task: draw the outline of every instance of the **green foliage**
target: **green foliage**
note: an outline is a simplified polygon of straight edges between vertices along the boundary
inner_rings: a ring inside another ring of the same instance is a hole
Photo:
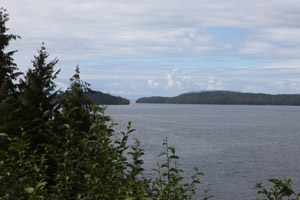
[[[90,119],[91,105],[95,104],[91,101],[91,99],[85,94],[89,92],[94,92],[89,88],[90,84],[86,82],[81,80],[80,75],[79,67],[77,66],[75,70],[76,73],[70,78],[71,85],[70,83],[70,85],[64,93],[60,96],[59,101],[60,107],[71,115],[74,120],[79,122],[76,127],[83,131],[88,131],[89,129],[90,123]],[[70,111],[74,109],[78,109],[75,113]]]
[[[62,116],[69,123],[62,124],[58,132],[51,128],[54,121],[51,120],[45,123],[47,128],[40,131],[53,135],[56,139],[56,143],[39,146],[33,151],[29,151],[30,141],[25,139],[27,133],[23,131],[21,135],[11,139],[9,150],[5,154],[5,159],[1,160],[0,171],[0,180],[5,183],[0,186],[0,199],[190,199],[194,193],[194,184],[198,182],[199,171],[195,176],[191,185],[189,186],[181,184],[177,186],[183,178],[173,173],[176,168],[168,168],[169,172],[165,172],[162,177],[168,176],[168,183],[165,182],[163,191],[158,193],[157,188],[160,177],[153,181],[144,177],[142,165],[143,161],[140,157],[145,153],[137,139],[133,145],[128,145],[129,134],[133,131],[129,122],[126,132],[114,133],[113,128],[114,124],[108,124],[109,118],[104,115],[105,108],[94,107],[91,117],[92,123],[88,132],[83,133],[73,125],[74,121],[71,112],[76,112],[76,109],[65,111]],[[174,148],[166,147],[174,153],[169,156],[169,163],[176,157]],[[48,170],[50,168],[54,169],[50,176]],[[187,195],[183,194],[188,191],[191,192]],[[39,151],[41,147],[44,151]],[[48,159],[53,160],[50,163]]]
[[[28,107],[34,111],[42,105],[42,110],[53,110],[55,105],[53,102],[56,96],[57,91],[55,91],[56,84],[53,82],[56,78],[60,71],[61,70],[55,71],[54,68],[57,63],[58,63],[58,59],[55,59],[47,63],[47,58],[49,57],[49,53],[46,51],[46,47],[42,44],[41,48],[38,52],[38,56],[34,56],[33,62],[33,68],[28,70],[25,75],[24,79],[20,79],[20,90],[22,94],[21,102],[24,107]]]
[[[46,154],[38,154],[37,149],[33,152],[29,154],[29,146],[30,142],[24,139],[27,133],[22,131],[20,135],[13,138],[8,138],[10,142],[9,148],[5,154],[5,158],[0,161],[0,199],[42,199],[47,195],[47,191],[43,189],[47,183],[45,180],[47,178],[45,172],[47,169],[46,161],[46,157],[47,149],[45,149]]]
[[[52,118],[57,111],[56,103],[54,101],[57,91],[55,91],[56,84],[54,82],[60,70],[56,71],[55,72],[54,68],[58,61],[58,59],[55,59],[47,63],[47,59],[49,55],[43,43],[40,50],[38,50],[38,55],[34,57],[33,64],[33,68],[28,70],[24,78],[20,80],[20,95],[19,99],[20,103],[20,106],[18,110],[21,121],[19,125],[25,130],[32,139],[32,145],[36,145],[42,143],[46,143],[49,139],[48,135],[38,131],[45,128],[45,122]],[[47,111],[47,113],[43,112]]]
[[[86,82],[81,80],[79,66],[76,66],[75,72],[76,72],[70,79],[71,84],[63,95],[63,99],[68,99],[68,101],[70,101],[73,106],[76,106],[81,109],[82,108],[89,108],[92,103],[92,102],[88,96],[86,96],[86,93],[90,92],[94,92],[89,88],[90,84]]]
[[[131,156],[132,160],[132,162],[127,164],[127,169],[128,173],[127,178],[129,185],[128,183],[128,188],[126,193],[128,197],[125,199],[145,199],[143,200],[150,199],[149,196],[153,196],[153,192],[150,187],[151,179],[148,179],[144,177],[143,172],[144,170],[142,166],[144,162],[141,158],[144,154],[144,150],[140,147],[140,143],[141,144],[139,140],[135,139],[135,143],[131,146],[131,151],[127,153],[127,154]]]
[[[20,36],[5,33],[9,30],[6,26],[7,21],[9,20],[9,16],[6,12],[6,9],[2,8],[0,8],[0,59],[0,84],[1,92],[5,92],[6,94],[10,94],[15,92],[16,86],[13,82],[21,74],[18,72],[14,72],[18,69],[14,61],[13,56],[16,51],[5,52],[5,50],[8,46],[11,41],[20,38]],[[1,93],[1,100],[0,98],[1,102],[3,97],[2,94],[4,93]],[[5,91],[3,87],[4,86],[6,87]]]
[[[7,34],[8,29],[6,26],[6,24],[9,19],[9,17],[4,8],[0,8],[0,132],[7,132],[15,126],[16,113],[15,111],[18,106],[18,104],[16,100],[18,96],[17,86],[14,82],[18,77],[21,73],[16,71],[18,70],[17,66],[14,62],[13,56],[17,51],[13,51],[7,52],[5,51],[11,41],[21,38],[17,35],[11,34]],[[7,149],[6,142],[0,138],[0,149]]]
[[[179,158],[175,153],[175,148],[169,146],[168,142],[168,138],[166,138],[163,143],[164,148],[165,146],[165,151],[159,154],[159,157],[165,156],[166,160],[163,164],[157,163],[157,169],[152,169],[158,173],[158,176],[152,184],[152,189],[154,193],[154,199],[168,200],[169,199],[177,200],[186,199],[191,199],[195,193],[195,188],[196,184],[200,184],[200,176],[205,174],[199,172],[197,167],[194,167],[195,173],[191,178],[192,180],[191,184],[183,183],[184,177],[181,175],[184,171],[178,167],[177,162]],[[208,199],[214,196],[207,196],[203,199]]]
[[[198,172],[193,179],[193,183],[189,186],[181,184],[177,186],[183,178],[173,173],[176,168],[170,168],[162,176],[168,175],[168,182],[164,186],[164,191],[157,193],[157,187],[159,184],[159,178],[152,182],[151,180],[144,177],[142,168],[143,162],[141,158],[144,152],[137,139],[133,145],[128,145],[129,134],[133,131],[129,122],[126,132],[115,133],[113,129],[114,124],[109,123],[110,118],[104,115],[105,108],[91,107],[90,124],[89,131],[85,132],[77,128],[73,112],[77,112],[79,108],[67,109],[63,110],[59,118],[63,118],[64,124],[60,124],[58,129],[53,129],[53,125],[56,121],[55,118],[47,121],[43,129],[38,131],[49,134],[54,137],[56,142],[43,145],[37,145],[35,150],[30,150],[30,137],[26,137],[27,133],[23,131],[21,135],[17,136],[12,139],[9,138],[10,143],[8,151],[5,154],[5,158],[1,160],[0,171],[0,181],[6,183],[1,185],[0,199],[171,199],[177,195],[177,199],[189,199],[194,193],[194,184],[198,182]],[[168,163],[174,159],[178,159],[175,154],[175,148],[167,146],[168,151],[174,153],[168,157]],[[188,196],[183,194],[187,191],[191,192]],[[5,134],[2,134],[3,137],[9,137]],[[44,111],[45,116],[49,111]],[[48,173],[51,167],[51,174]]]
[[[278,179],[270,179],[269,182],[273,184],[273,187],[269,189],[269,190],[262,186],[262,183],[258,183],[255,187],[259,189],[258,194],[263,194],[267,197],[262,200],[300,200],[300,193],[296,193],[292,188],[292,181],[289,179],[285,179],[283,182],[282,180],[277,178]],[[258,200],[261,198],[257,198]]]

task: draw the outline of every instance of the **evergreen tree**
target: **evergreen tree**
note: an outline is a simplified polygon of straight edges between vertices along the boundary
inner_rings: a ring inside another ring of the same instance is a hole
[[[0,133],[4,133],[8,134],[12,132],[17,127],[18,121],[18,117],[16,112],[15,112],[18,106],[17,95],[18,97],[17,86],[14,82],[21,73],[16,71],[18,70],[17,66],[14,62],[13,56],[16,51],[11,51],[7,52],[5,51],[11,41],[20,38],[20,36],[6,33],[9,29],[6,27],[6,23],[9,19],[8,15],[5,8],[0,8]],[[8,148],[8,142],[6,138],[0,137],[0,151]]]
[[[57,64],[58,60],[57,58],[47,63],[47,59],[49,55],[43,43],[41,47],[38,51],[38,55],[34,57],[33,64],[33,68],[28,70],[24,78],[20,80],[20,99],[21,103],[20,110],[22,117],[22,123],[21,125],[31,138],[33,144],[40,144],[45,142],[49,139],[47,135],[41,133],[37,130],[44,128],[46,122],[52,118],[57,110],[55,100],[57,93],[55,90],[56,85],[53,80],[56,78],[60,71],[61,70],[55,71],[53,67]]]
[[[16,110],[18,106],[17,95],[18,95],[17,90],[17,86],[14,82],[21,73],[16,71],[18,70],[17,66],[14,62],[13,56],[16,51],[5,52],[6,47],[7,48],[11,41],[20,38],[20,36],[6,33],[9,29],[5,26],[9,18],[5,8],[0,8],[0,131],[9,134],[16,126],[16,114],[15,110]],[[7,143],[0,138],[0,149],[5,148]]]

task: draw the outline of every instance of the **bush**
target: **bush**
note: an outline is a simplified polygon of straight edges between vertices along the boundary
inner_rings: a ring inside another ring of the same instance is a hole
[[[91,124],[88,132],[82,132],[78,127],[79,121],[74,120],[74,116],[73,112],[78,112],[78,108],[63,110],[57,121],[55,118],[46,122],[46,128],[38,130],[40,133],[47,134],[55,138],[55,143],[41,144],[32,149],[29,139],[24,139],[27,133],[23,130],[18,137],[11,138],[3,134],[10,142],[8,150],[4,154],[4,158],[1,162],[0,169],[0,180],[2,184],[0,186],[0,199],[129,199],[191,199],[195,192],[195,185],[200,183],[198,175],[204,175],[195,168],[196,172],[190,184],[183,183],[182,170],[178,168],[176,161],[179,157],[175,155],[175,148],[169,146],[167,138],[163,144],[167,150],[159,155],[167,157],[165,163],[157,164],[158,168],[154,170],[158,173],[158,177],[154,179],[145,178],[143,174],[144,170],[142,167],[143,163],[142,157],[144,150],[140,147],[140,143],[136,138],[134,145],[129,146],[127,142],[130,134],[132,131],[130,121],[126,132],[115,133],[113,128],[115,124],[110,123],[110,118],[104,115],[105,108],[99,107],[91,107],[92,111],[90,117]],[[54,129],[54,123],[57,128]],[[57,124],[63,122],[65,124]]]
[[[277,178],[278,179],[269,179],[269,182],[273,184],[273,187],[268,190],[263,185],[262,187],[262,183],[258,183],[255,187],[259,189],[258,194],[262,194],[266,196],[267,198],[262,199],[265,200],[285,200],[283,199],[290,200],[300,200],[300,193],[296,193],[292,188],[292,181],[289,179],[282,180]],[[260,200],[260,198],[256,198],[259,200]]]

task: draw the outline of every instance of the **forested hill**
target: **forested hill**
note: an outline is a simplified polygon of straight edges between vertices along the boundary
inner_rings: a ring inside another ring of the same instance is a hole
[[[127,99],[123,98],[119,96],[115,96],[98,91],[93,92],[95,93],[89,93],[87,94],[91,99],[94,102],[101,105],[129,105],[130,103],[131,102]]]
[[[286,94],[274,95],[258,93],[246,93],[223,91],[212,91],[210,92],[188,93],[182,94],[178,96],[172,97],[146,97],[138,99],[135,103],[158,103],[179,104],[220,104],[243,105],[300,105],[300,94]]]

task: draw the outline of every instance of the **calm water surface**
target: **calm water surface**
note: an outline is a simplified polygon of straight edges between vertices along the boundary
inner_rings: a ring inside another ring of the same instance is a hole
[[[106,113],[111,116],[118,123],[117,130],[126,130],[127,122],[132,120],[132,127],[137,130],[131,134],[131,138],[137,138],[142,142],[142,146],[145,150],[145,161],[146,175],[151,176],[155,174],[151,169],[155,167],[157,156],[163,149],[161,145],[163,140],[168,136],[170,145],[176,147],[176,152],[180,157],[179,166],[185,170],[185,176],[190,177],[193,173],[193,166],[197,166],[205,175],[202,179],[202,184],[197,192],[199,196],[208,185],[211,194],[215,195],[215,199],[235,199],[248,200],[257,198],[255,184],[261,181],[267,184],[268,179],[277,177],[284,178],[292,178],[296,192],[300,190],[300,107],[284,106],[250,106],[228,105],[182,105],[160,104],[132,104],[128,106],[109,106]],[[197,195],[195,199],[201,198]]]

